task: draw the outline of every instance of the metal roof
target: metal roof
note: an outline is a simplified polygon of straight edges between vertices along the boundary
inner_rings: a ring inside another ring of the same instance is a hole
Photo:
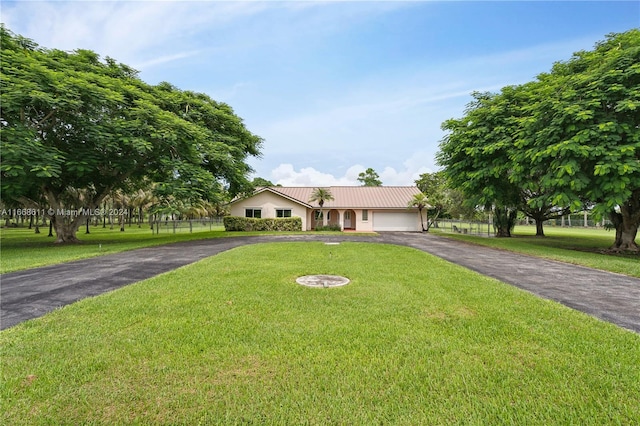
[[[358,186],[332,186],[323,188],[328,189],[334,198],[334,200],[325,202],[324,208],[347,208],[370,209],[405,209],[414,195],[421,192],[416,186],[380,186],[376,187]],[[315,202],[310,202],[309,199],[316,188],[312,187],[272,187],[268,188],[263,188],[258,191],[268,190],[277,193],[305,205],[309,205],[315,208],[320,206]]]

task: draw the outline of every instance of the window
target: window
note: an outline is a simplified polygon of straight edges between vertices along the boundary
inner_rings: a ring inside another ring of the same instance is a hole
[[[364,221],[368,221],[368,210],[364,209],[366,210],[362,210],[362,220]]]
[[[257,209],[247,208],[249,209],[245,209],[245,217],[252,218],[261,218],[261,209]]]
[[[291,209],[276,209],[276,217],[279,218],[286,218],[291,217],[291,213],[292,213]]]

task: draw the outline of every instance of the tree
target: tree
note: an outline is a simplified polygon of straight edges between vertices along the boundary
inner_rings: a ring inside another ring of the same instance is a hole
[[[323,211],[323,207],[326,201],[335,200],[329,189],[323,188],[315,188],[310,197],[309,202],[317,202],[320,207],[320,211],[323,222],[323,226],[326,222],[326,218]]]
[[[441,127],[449,132],[441,142],[437,158],[439,164],[446,167],[442,172],[445,178],[449,180],[453,186],[460,189],[464,194],[468,203],[472,206],[482,206],[487,210],[496,205],[510,209],[517,208],[520,202],[518,186],[509,179],[513,169],[508,160],[510,150],[513,145],[513,130],[509,125],[512,116],[506,104],[500,105],[501,98],[493,94],[476,92],[471,95],[475,98],[467,107],[465,116],[460,119],[449,119]],[[510,234],[509,230],[501,228],[507,222],[497,222],[496,235],[505,236]]]
[[[496,205],[509,209],[517,207],[536,220],[537,234],[542,235],[542,221],[571,212],[583,210],[584,206],[594,204],[594,210],[616,217],[617,233],[613,249],[639,251],[635,240],[640,220],[640,69],[640,30],[632,30],[626,33],[610,35],[591,52],[577,52],[569,61],[555,64],[550,73],[542,74],[534,81],[523,85],[506,87],[498,94],[474,93],[474,99],[462,119],[445,121],[442,128],[450,132],[441,142],[438,160],[455,186],[482,206]]]
[[[424,222],[422,214],[422,210],[430,207],[427,196],[423,193],[414,194],[414,195],[408,203],[407,207],[410,208],[417,207],[421,223],[421,227],[423,232],[428,231],[430,226],[425,229]]]
[[[261,187],[270,187],[283,186],[281,185],[277,185],[266,179],[259,177],[255,177],[252,181],[252,185],[254,188]]]
[[[13,34],[2,26],[0,30],[2,48],[0,60],[2,89],[1,98],[0,137],[2,141],[1,186],[3,199],[16,199],[25,193],[40,192],[45,196],[53,213],[51,219],[59,242],[77,242],[76,231],[91,209],[95,209],[107,195],[118,189],[130,194],[149,181],[157,183],[156,190],[161,194],[188,201],[215,199],[223,188],[233,195],[250,187],[247,175],[252,171],[246,162],[247,156],[260,156],[261,138],[250,133],[228,105],[216,102],[203,94],[179,90],[166,82],[153,87],[141,81],[134,70],[107,57],[103,62],[95,52],[84,50],[66,52],[41,48],[31,41]],[[82,191],[86,196],[84,200],[68,198],[69,188]]]
[[[382,186],[382,182],[379,178],[379,175],[375,171],[375,170],[371,168],[367,168],[365,172],[360,173],[357,179],[364,186]]]
[[[527,106],[527,118],[516,147],[522,155],[517,159],[539,177],[540,185],[551,192],[551,198],[555,204],[570,206],[579,211],[585,203],[594,203],[596,213],[609,213],[616,228],[616,239],[611,249],[639,251],[636,239],[640,219],[640,30],[634,29],[624,33],[608,35],[604,41],[597,43],[594,50],[575,53],[569,61],[556,63],[550,72],[539,76],[534,87],[533,102]]]
[[[429,218],[427,222],[427,231],[445,211],[452,208],[452,190],[448,185],[446,177],[443,172],[437,172],[433,173],[424,173],[419,176],[415,183],[418,188],[428,199],[427,216]]]

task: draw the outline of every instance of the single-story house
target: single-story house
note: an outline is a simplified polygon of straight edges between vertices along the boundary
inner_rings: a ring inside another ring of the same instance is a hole
[[[411,200],[421,190],[412,186],[380,186],[376,187],[358,186],[333,186],[327,188],[335,200],[324,202],[322,213],[318,203],[309,201],[316,187],[260,187],[249,197],[236,199],[230,203],[230,212],[232,216],[263,218],[292,217],[301,217],[303,230],[312,230],[323,224],[339,225],[342,230],[367,231],[422,231],[421,223],[417,208],[406,208]]]

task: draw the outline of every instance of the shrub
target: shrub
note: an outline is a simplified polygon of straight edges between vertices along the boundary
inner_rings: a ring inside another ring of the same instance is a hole
[[[338,232],[342,231],[341,226],[338,224],[330,224],[328,225],[320,226],[316,226],[315,231],[338,231]]]
[[[224,226],[226,231],[302,231],[302,220],[300,217],[282,218],[250,218],[234,216],[226,216],[223,220]]]

